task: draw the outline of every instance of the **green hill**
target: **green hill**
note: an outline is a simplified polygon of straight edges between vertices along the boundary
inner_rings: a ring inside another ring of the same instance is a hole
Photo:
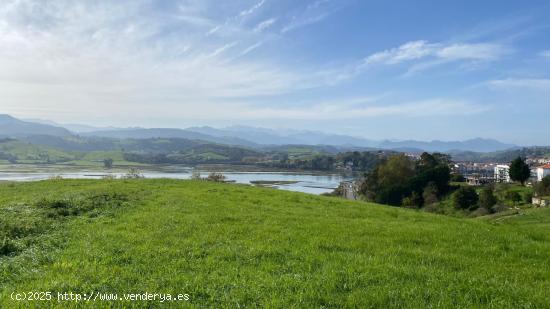
[[[253,307],[287,308],[292,307],[358,308],[379,307],[477,307],[516,308],[547,307],[550,302],[550,236],[548,232],[550,209],[528,211],[524,214],[493,219],[461,219],[378,205],[263,188],[195,181],[158,180],[52,180],[40,182],[0,184],[0,308],[27,307],[32,303],[11,301],[12,294],[33,291],[54,292],[51,305],[60,307],[77,306],[74,301],[57,301],[57,291],[99,295],[117,293],[120,299],[124,293],[155,293],[188,294],[190,299],[173,305],[220,308]],[[158,301],[143,302],[107,301],[95,300],[77,304],[89,307],[167,307]]]

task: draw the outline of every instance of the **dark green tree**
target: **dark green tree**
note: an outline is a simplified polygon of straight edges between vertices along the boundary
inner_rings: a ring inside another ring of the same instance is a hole
[[[423,197],[423,201],[425,206],[434,204],[438,202],[438,189],[435,183],[431,182],[424,188],[424,189],[422,197]]]
[[[535,192],[537,196],[543,196],[550,195],[550,175],[543,178],[542,181],[538,182],[535,187]]]
[[[473,210],[477,209],[478,205],[477,205],[479,197],[476,191],[473,187],[460,187],[453,195],[453,203],[456,209]]]
[[[528,165],[523,158],[519,157],[518,157],[511,162],[509,174],[511,179],[514,181],[520,182],[523,186],[525,182],[530,177],[531,173],[530,169]]]
[[[103,163],[105,168],[109,169],[113,167],[113,159],[109,158],[105,159],[104,158]]]
[[[507,191],[505,195],[505,198],[509,201],[510,201],[515,205],[517,205],[522,199],[520,194],[516,191]]]
[[[479,205],[484,208],[492,212],[492,207],[497,203],[497,199],[493,192],[493,189],[490,187],[485,187],[481,192],[479,196]]]

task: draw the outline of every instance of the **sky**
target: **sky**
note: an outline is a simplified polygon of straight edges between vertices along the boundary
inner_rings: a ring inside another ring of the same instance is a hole
[[[451,1],[429,0],[408,1],[374,0],[240,0],[228,1],[206,0],[107,0],[84,1],[56,0],[1,0],[0,5],[0,112],[23,118],[47,119],[61,123],[77,123],[100,126],[185,127],[203,125],[218,127],[240,125],[287,129],[303,129],[350,135],[372,139],[463,140],[476,137],[491,138],[521,145],[550,145],[550,1],[471,0]]]

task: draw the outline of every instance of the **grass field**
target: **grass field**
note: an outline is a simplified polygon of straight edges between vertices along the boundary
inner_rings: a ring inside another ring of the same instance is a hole
[[[10,299],[13,292],[40,291],[86,293],[186,293],[190,301],[169,304],[175,306],[224,308],[261,307],[283,308],[294,307],[357,308],[380,307],[481,307],[504,308],[548,308],[550,303],[550,209],[534,209],[504,217],[476,219],[454,218],[411,210],[263,188],[195,181],[157,180],[52,180],[32,183],[0,183],[0,308],[25,307],[32,305],[103,307],[166,307],[168,303],[112,301],[80,302],[17,302]]]

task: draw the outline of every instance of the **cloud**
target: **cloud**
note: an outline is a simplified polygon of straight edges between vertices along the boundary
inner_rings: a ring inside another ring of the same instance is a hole
[[[259,42],[250,46],[243,51],[239,56],[240,57],[244,56],[263,45],[263,42]]]
[[[491,88],[506,89],[516,89],[520,88],[526,89],[546,91],[550,91],[550,79],[520,79],[508,78],[510,79],[492,80],[485,83]]]
[[[191,115],[209,118],[214,109],[224,111],[225,115],[235,111],[230,102],[254,100],[260,98],[283,95],[325,85],[325,80],[315,69],[288,67],[274,62],[272,57],[250,59],[245,56],[263,45],[270,36],[244,29],[219,36],[206,36],[207,32],[215,25],[209,21],[215,20],[203,1],[180,1],[178,7],[169,7],[164,11],[150,7],[150,1],[102,1],[86,2],[23,0],[0,3],[0,105],[4,111],[34,117],[60,118],[65,116],[76,121],[78,113],[86,123],[88,117],[119,119],[142,113],[158,116]]]
[[[365,65],[378,64],[392,65],[414,60],[429,58],[447,61],[472,60],[473,61],[492,61],[497,59],[507,52],[507,49],[497,44],[481,43],[473,44],[463,43],[446,45],[442,43],[431,43],[421,40],[406,43],[398,47],[373,54],[365,59]]]
[[[393,104],[372,104],[369,102],[342,102],[314,104],[305,108],[257,108],[249,107],[241,110],[240,118],[247,119],[274,119],[297,120],[333,120],[360,119],[372,117],[424,117],[448,115],[468,115],[481,113],[490,110],[490,106],[483,106],[466,101],[443,99],[433,99],[429,100]]]
[[[275,18],[271,18],[261,22],[254,28],[254,32],[261,32],[269,28],[275,23],[277,19]]]
[[[284,33],[303,27],[319,22],[323,20],[338,10],[343,6],[344,1],[318,0],[308,5],[303,11],[302,11],[293,15],[289,23],[281,29],[281,33]]]
[[[259,9],[264,5],[266,1],[265,0],[261,0],[261,1],[257,3],[248,9],[244,10],[239,13],[239,16],[242,17],[253,14],[253,13]]]

